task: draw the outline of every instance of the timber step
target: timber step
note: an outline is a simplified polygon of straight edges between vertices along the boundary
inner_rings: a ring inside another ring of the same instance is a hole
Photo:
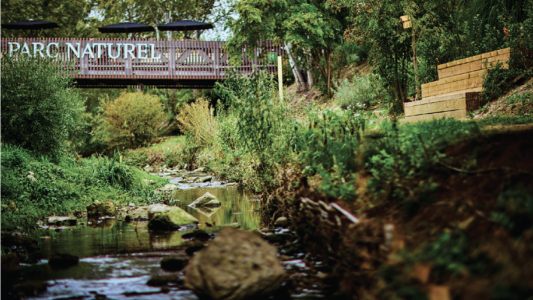
[[[459,110],[458,110],[442,112],[426,114],[413,116],[409,116],[405,118],[400,120],[401,123],[411,122],[428,121],[444,118],[449,118],[462,119],[467,117],[467,113],[465,109],[461,109]]]
[[[498,50],[478,55],[455,61],[450,62],[445,64],[438,65],[438,75],[439,79],[443,79],[452,76],[485,69],[484,62],[486,62],[490,65],[491,63],[502,62],[505,68],[507,65],[507,61],[510,57],[510,48],[506,48],[504,49]]]
[[[442,112],[461,110],[466,110],[464,111],[475,109],[479,106],[479,89],[471,89],[471,90],[462,92],[436,96],[417,101],[405,103],[404,106],[405,113],[407,117],[412,117],[420,115],[431,114]]]
[[[494,67],[494,63],[501,62],[507,67],[507,63],[510,57],[510,48],[506,48],[439,65],[438,70],[439,80],[430,83],[422,84],[422,100],[404,103],[405,118],[401,122],[411,122],[424,121],[446,117],[447,118],[466,118],[468,111],[479,108],[481,104],[481,99],[480,95],[483,90],[483,76],[487,69]]]

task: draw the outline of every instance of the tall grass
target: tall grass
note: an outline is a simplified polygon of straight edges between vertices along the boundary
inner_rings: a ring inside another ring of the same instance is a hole
[[[215,119],[213,110],[209,105],[209,101],[203,98],[199,98],[197,101],[192,103],[183,105],[181,111],[177,117],[176,117],[179,122],[179,128],[188,135],[190,135],[198,145],[210,145],[215,141],[218,130],[218,125]]]

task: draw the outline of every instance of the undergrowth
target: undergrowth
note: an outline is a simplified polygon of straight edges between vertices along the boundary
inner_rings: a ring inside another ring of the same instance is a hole
[[[2,228],[9,230],[17,227],[31,228],[36,226],[37,221],[51,215],[63,215],[85,210],[86,206],[96,200],[105,201],[111,201],[118,206],[126,205],[130,203],[146,203],[154,201],[156,196],[154,193],[155,187],[164,185],[168,180],[153,176],[119,162],[118,154],[112,158],[95,156],[85,159],[77,159],[64,155],[58,163],[53,162],[46,158],[15,146],[3,145],[1,154],[2,192]],[[143,179],[151,179],[156,181],[156,186],[147,185],[143,184]]]

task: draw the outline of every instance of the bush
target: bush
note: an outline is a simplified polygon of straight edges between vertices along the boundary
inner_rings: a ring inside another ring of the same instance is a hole
[[[197,145],[207,145],[212,144],[216,137],[218,128],[217,123],[213,114],[213,109],[209,107],[209,101],[203,98],[199,98],[196,102],[183,105],[180,114],[176,117],[179,122],[179,126],[181,130],[192,137]]]
[[[1,60],[2,70],[1,74],[2,88],[1,100],[2,104],[1,118],[2,130],[2,142],[19,146],[33,151],[39,154],[57,158],[60,154],[66,150],[69,134],[77,129],[79,115],[84,109],[82,100],[77,89],[72,88],[72,79],[64,69],[50,60],[36,59],[23,56],[15,57],[3,56]]]
[[[354,110],[366,109],[376,104],[376,100],[380,95],[380,90],[376,86],[376,82],[373,81],[370,75],[362,75],[360,76],[356,76],[350,81],[346,79],[339,85],[337,92],[334,97],[338,102],[341,108],[345,109],[350,108]]]
[[[149,95],[137,92],[131,93],[122,93],[117,99],[110,101],[104,98],[101,103],[101,108],[104,112],[100,116],[101,123],[96,132],[96,140],[106,143],[109,147],[134,148],[150,142],[161,133],[166,122],[166,118],[161,101],[157,96]]]

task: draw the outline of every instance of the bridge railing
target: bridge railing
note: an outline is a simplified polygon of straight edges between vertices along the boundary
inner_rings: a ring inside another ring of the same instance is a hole
[[[269,41],[262,41],[253,51],[256,55],[263,54],[261,59],[251,58],[244,54],[244,49],[241,63],[239,67],[232,67],[228,61],[228,55],[224,47],[226,42],[202,41],[164,41],[142,40],[106,39],[71,39],[49,38],[1,38],[1,45],[2,55],[27,55],[35,57],[48,57],[60,62],[69,62],[75,78],[84,79],[96,78],[105,79],[223,79],[228,76],[228,71],[231,67],[244,74],[249,73],[255,68],[259,67],[273,73],[277,70],[276,57],[283,54],[283,49],[279,46],[275,46]]]

